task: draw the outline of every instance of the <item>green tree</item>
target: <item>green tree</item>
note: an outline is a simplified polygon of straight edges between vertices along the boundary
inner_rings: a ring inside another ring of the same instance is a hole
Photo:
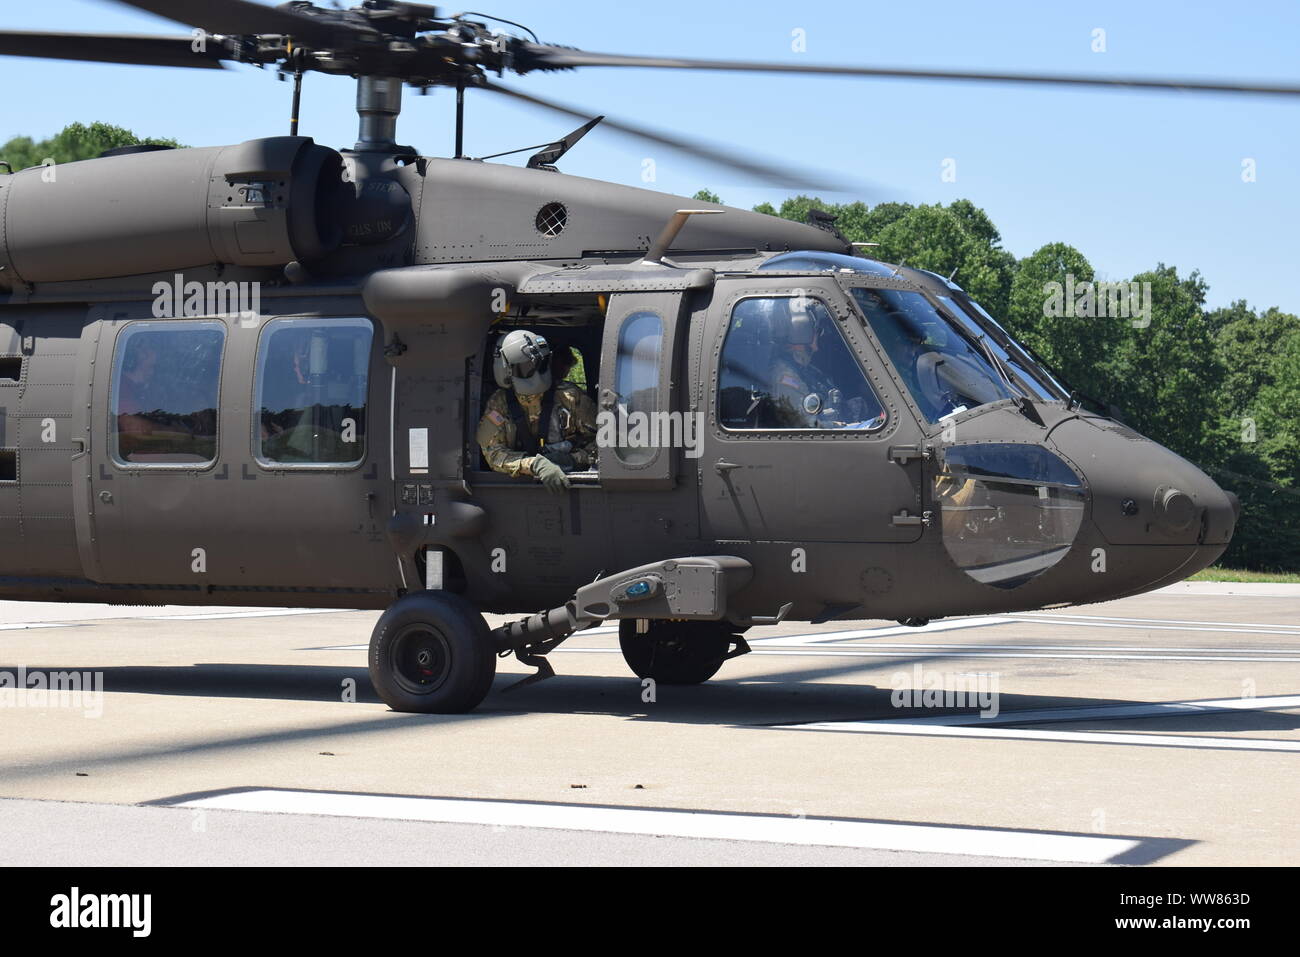
[[[700,189],[690,198],[699,201],[717,204],[722,204],[722,201],[718,195],[707,189]]]
[[[862,202],[831,204],[818,197],[800,195],[786,199],[778,209],[766,202],[754,207],[754,211],[806,223],[809,209],[817,209],[836,216],[836,226],[850,242],[879,244],[866,250],[872,258],[922,268],[946,275],[957,273],[959,284],[996,316],[1005,313],[1016,259],[1000,246],[1001,237],[986,214],[967,200],[959,200],[950,205],[914,206],[904,203],[884,203],[873,208]]]
[[[131,131],[111,124],[97,122],[87,125],[75,121],[49,139],[36,141],[28,137],[15,137],[0,147],[0,159],[10,163],[15,170],[40,165],[49,160],[59,164],[98,157],[105,150],[132,145],[158,145],[176,147],[181,145],[175,140],[164,138],[141,138]]]
[[[954,276],[956,282],[995,316],[1006,314],[1015,267],[1015,258],[1000,246],[1000,236],[984,214],[963,199],[945,208],[942,204],[920,206],[900,211],[891,208],[887,215],[893,220],[875,233],[874,239],[882,245],[875,252],[880,259]]]
[[[1208,288],[1198,271],[1180,279],[1175,268],[1160,264],[1155,270],[1132,277],[1132,282],[1139,284],[1144,300],[1150,283],[1150,319],[1118,319],[1121,338],[1105,360],[1105,373],[1113,383],[1106,398],[1120,405],[1130,425],[1191,460],[1210,464],[1223,458],[1221,442],[1223,368],[1215,352],[1214,339],[1203,309]]]

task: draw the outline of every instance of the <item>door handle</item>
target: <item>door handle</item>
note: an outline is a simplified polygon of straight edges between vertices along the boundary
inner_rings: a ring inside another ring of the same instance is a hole
[[[905,465],[912,460],[919,459],[927,461],[932,460],[934,452],[932,447],[925,445],[919,447],[914,445],[902,445],[900,446],[890,446],[887,451],[888,458],[900,466]]]
[[[924,511],[921,515],[912,515],[905,509],[891,517],[891,525],[898,527],[913,526],[924,526],[929,527],[932,523],[932,512],[928,510]]]

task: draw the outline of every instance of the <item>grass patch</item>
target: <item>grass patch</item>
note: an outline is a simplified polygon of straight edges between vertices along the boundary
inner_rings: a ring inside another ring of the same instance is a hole
[[[1227,569],[1214,566],[1192,575],[1189,580],[1196,581],[1289,583],[1300,583],[1300,573],[1288,572],[1282,573]]]

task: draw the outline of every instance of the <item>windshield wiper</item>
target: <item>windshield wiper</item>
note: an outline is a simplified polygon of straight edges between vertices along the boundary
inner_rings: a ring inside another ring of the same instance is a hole
[[[1028,393],[1013,381],[1010,373],[988,343],[986,335],[982,333],[977,338],[977,342],[982,348],[986,356],[1007,385],[1022,398],[1029,398]]]

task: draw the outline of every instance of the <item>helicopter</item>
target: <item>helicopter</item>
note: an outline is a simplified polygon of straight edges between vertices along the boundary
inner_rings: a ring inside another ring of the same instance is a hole
[[[395,711],[454,713],[475,709],[493,687],[498,657],[514,656],[542,678],[554,673],[547,655],[574,633],[615,621],[625,661],[640,679],[696,685],[748,650],[747,630],[787,622],[893,619],[914,626],[941,617],[1057,608],[1130,596],[1178,581],[1213,563],[1229,544],[1241,506],[1197,467],[1080,398],[950,277],[864,257],[821,212],[802,223],[561,173],[556,165],[603,116],[540,148],[522,167],[467,158],[462,147],[465,90],[483,90],[568,114],[572,109],[499,85],[500,76],[601,67],[722,70],[1294,95],[1300,88],[1235,83],[773,64],[614,55],[549,45],[419,3],[373,0],[344,11],[295,2],[272,8],[243,0],[121,0],[195,29],[181,37],[0,32],[0,54],[209,69],[231,62],[273,67],[295,84],[289,133],[221,147],[116,149],[96,159],[0,174],[0,596],[7,600],[381,609],[370,643],[368,673],[381,699]],[[567,473],[561,494],[489,468],[474,435],[499,379],[500,341],[525,329],[575,364],[603,428],[594,464]],[[358,142],[338,151],[298,134],[297,115],[305,73],[355,77]],[[455,156],[437,159],[396,141],[404,88],[455,90]],[[491,630],[485,612],[512,618]]]

